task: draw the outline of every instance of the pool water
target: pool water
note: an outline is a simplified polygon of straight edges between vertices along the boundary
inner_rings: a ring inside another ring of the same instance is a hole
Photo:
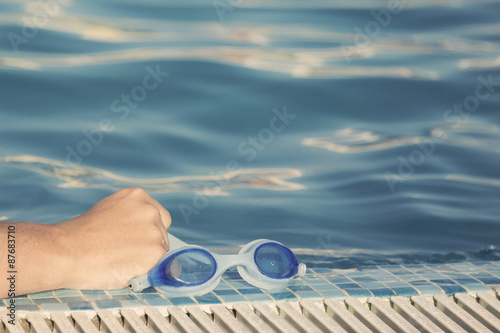
[[[257,238],[276,239],[295,249],[309,265],[338,268],[388,263],[426,263],[500,259],[500,166],[500,2],[495,0],[397,1],[260,1],[238,0],[192,1],[19,1],[3,0],[0,9],[0,219],[56,223],[84,212],[100,199],[125,186],[142,186],[169,210],[173,218],[171,231],[186,241],[213,248],[235,248]]]

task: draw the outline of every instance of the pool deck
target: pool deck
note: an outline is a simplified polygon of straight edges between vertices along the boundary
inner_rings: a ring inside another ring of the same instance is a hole
[[[349,326],[339,318],[335,319],[335,313],[342,310],[339,305],[362,319],[362,314],[356,314],[356,303],[369,305],[363,309],[369,309],[385,322],[389,321],[391,327],[399,327],[384,316],[384,311],[395,311],[403,315],[406,303],[411,306],[406,311],[419,309],[419,313],[425,313],[417,304],[425,299],[436,309],[446,314],[447,300],[468,312],[468,299],[473,300],[472,306],[479,304],[498,320],[500,315],[496,308],[500,303],[497,298],[500,290],[500,262],[479,261],[459,263],[374,266],[348,270],[317,268],[308,269],[305,276],[296,280],[284,290],[274,291],[261,290],[245,282],[236,272],[230,271],[224,274],[221,282],[214,291],[206,295],[197,297],[166,298],[151,288],[136,293],[127,288],[109,291],[59,290],[26,295],[14,298],[17,318],[30,322],[38,318],[52,318],[62,311],[67,317],[81,311],[90,319],[99,317],[100,324],[94,324],[101,328],[106,322],[106,316],[121,316],[116,323],[127,324],[142,316],[142,322],[146,322],[144,318],[168,318],[169,323],[179,323],[183,320],[195,320],[197,310],[210,314],[213,321],[222,326],[221,318],[230,313],[235,323],[253,331],[262,331],[251,327],[262,320],[271,328],[273,322],[284,321],[283,325],[290,325],[296,328],[301,326],[293,321],[302,316],[307,317],[312,325],[308,330],[321,327],[323,319],[331,325]],[[10,300],[4,299],[0,313],[5,323],[6,306]],[[463,316],[455,314],[451,309],[447,316],[459,322]],[[0,325],[0,332],[7,328]],[[389,309],[384,309],[384,304],[389,305]],[[493,323],[489,331],[496,327]],[[278,316],[269,319],[273,314]],[[224,320],[233,320],[228,317]]]

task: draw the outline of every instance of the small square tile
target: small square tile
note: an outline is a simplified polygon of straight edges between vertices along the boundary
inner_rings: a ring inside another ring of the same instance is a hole
[[[112,295],[112,299],[118,300],[120,301],[125,300],[130,301],[137,300],[137,297],[134,295],[127,295],[123,294],[119,295],[118,294],[116,295]]]
[[[416,296],[420,295],[416,289],[411,287],[396,287],[391,289],[397,294],[395,295],[407,297]]]
[[[40,308],[36,305],[18,305],[20,306],[16,306],[16,311],[40,311]]]
[[[238,295],[238,292],[236,290],[232,289],[226,289],[224,290],[214,290],[214,293],[220,296],[224,295]]]
[[[416,280],[420,279],[420,276],[418,275],[401,275],[403,276],[398,276],[400,280],[406,281],[407,282]]]
[[[432,279],[434,280],[429,280],[432,282],[439,285],[444,284],[448,285],[450,284],[454,284],[456,283],[452,280],[450,279]]]
[[[405,282],[388,282],[387,281],[386,286],[392,289],[396,288],[405,287],[411,287],[411,285],[409,283]]]
[[[322,300],[323,298],[323,296],[317,292],[315,291],[298,291],[294,293],[301,299],[304,300]]]
[[[82,297],[84,296],[76,296],[72,297],[59,297],[59,298],[62,303],[75,302],[79,302],[84,301],[86,300]]]
[[[329,298],[341,300],[345,300],[348,296],[343,291],[339,290],[327,290],[323,291],[319,291],[322,296],[323,294],[323,297],[329,299]]]
[[[444,292],[443,290],[438,287],[434,285],[423,285],[421,286],[416,286],[416,287],[422,296],[433,296],[439,294],[443,294]]]
[[[226,295],[222,297],[221,297],[223,301],[224,304],[231,303],[246,303],[248,302],[246,298],[240,295]]]
[[[103,300],[96,300],[95,303],[98,308],[101,309],[117,308],[121,306],[120,302],[116,300],[112,299],[107,299]]]
[[[445,274],[447,277],[454,280],[459,279],[468,278],[472,278],[469,275],[460,273],[455,273],[455,272],[453,273],[449,273]]]
[[[389,297],[394,296],[396,295],[394,291],[388,288],[378,288],[376,289],[370,289],[370,292],[376,297]]]
[[[419,280],[415,281],[411,281],[408,283],[414,286],[428,285],[432,285],[432,283],[430,281],[426,280]]]
[[[360,284],[363,288],[368,289],[382,288],[386,288],[387,286],[382,283],[378,282],[360,282]]]
[[[158,299],[165,299],[159,294],[151,294],[147,293],[149,294],[137,294],[137,296],[138,298],[143,300]]]
[[[38,304],[56,303],[61,303],[58,299],[54,298],[39,298],[35,299],[32,299],[33,303]]]
[[[248,288],[246,289],[240,289],[238,290],[240,294],[245,295],[245,296],[251,294],[263,294],[263,291],[261,289],[257,288]]]
[[[377,281],[376,279],[370,276],[358,276],[354,277],[351,277],[352,280],[354,280],[359,283],[364,282],[373,282]]]
[[[144,302],[141,300],[137,299],[133,299],[129,300],[125,299],[126,300],[120,300],[121,306],[125,308],[132,307],[144,307],[144,306],[146,302]]]
[[[169,301],[163,298],[152,298],[150,299],[145,299],[145,302],[152,306],[169,306],[173,304]]]
[[[194,300],[188,297],[177,297],[173,298],[169,298],[168,300],[175,306],[176,306],[195,305],[196,303]]]
[[[492,278],[486,277],[478,277],[477,279],[485,284],[490,285],[500,285],[500,279],[495,277],[490,277]]]
[[[318,284],[313,286],[315,290],[321,291],[334,290],[338,290],[341,289],[336,286],[337,285],[329,284]]]
[[[436,272],[430,269],[427,269],[423,270],[418,270],[414,272],[418,275],[432,274],[436,274],[434,273]]]
[[[285,292],[277,292],[269,293],[272,298],[277,301],[288,301],[297,300],[297,297],[292,293],[288,291],[283,291]]]
[[[338,276],[340,277],[327,277],[326,279],[331,282],[334,283],[352,283],[353,281],[346,277],[342,277]]]
[[[325,279],[321,277],[313,277],[307,278],[303,277],[300,279],[304,282],[312,285],[313,284],[318,284],[325,283]]]
[[[12,298],[16,299],[19,299],[28,298],[28,295],[20,295]]]
[[[335,284],[341,289],[350,289],[361,288],[361,286],[359,284],[355,283],[337,283],[339,284]]]
[[[80,290],[80,292],[84,295],[106,295],[106,292],[102,290]]]
[[[446,279],[446,276],[439,274],[422,274],[421,277],[428,280],[435,280],[442,279]]]
[[[374,295],[369,291],[370,290],[365,289],[343,289],[352,297],[370,297]]]
[[[200,296],[196,296],[195,298],[199,304],[219,304],[222,302],[214,295],[216,294],[205,294],[207,295]]]
[[[407,270],[400,270],[396,271],[391,271],[391,273],[398,276],[413,275],[414,275],[413,273]]]
[[[471,278],[455,278],[454,281],[459,284],[479,284],[479,281],[475,279]]]
[[[53,291],[44,291],[46,292],[42,292],[29,294],[29,296],[31,299],[46,298],[53,298],[54,296],[52,292]]]
[[[288,286],[287,288],[292,291],[312,291],[314,290],[310,287],[305,285],[300,285],[296,286]]]
[[[380,265],[379,267],[382,269],[388,270],[389,271],[393,270],[397,270],[401,269],[401,266],[399,265]]]
[[[18,305],[31,305],[35,304],[32,301],[32,300],[25,298],[16,298],[18,297],[14,298],[14,304],[17,308]],[[11,304],[10,301],[11,299],[6,299],[8,298],[2,300],[5,304],[5,306],[9,306]]]
[[[439,285],[440,288],[444,290],[444,291],[448,296],[452,296],[453,295],[456,293],[466,293],[467,291],[462,287],[456,284],[451,284],[453,285]]]
[[[383,275],[377,276],[377,280],[380,282],[384,283],[389,282],[393,282],[400,281],[400,280],[397,276],[390,274],[392,275]]]
[[[99,294],[85,295],[85,300],[93,302],[92,301],[111,299],[111,297],[110,296],[103,293],[104,294]]]
[[[366,273],[370,275],[371,276],[377,277],[380,276],[389,276],[393,275],[389,272],[382,269],[378,269],[380,270],[371,271],[368,273]]]
[[[475,278],[490,278],[494,277],[493,275],[485,271],[480,271],[476,270],[476,271],[469,273],[469,275]]]
[[[312,269],[313,272],[317,274],[329,274],[333,273],[333,270],[328,268],[316,268]]]
[[[482,284],[476,283],[478,284],[467,284],[461,285],[470,292],[472,293],[476,293],[482,291],[489,291],[493,290],[489,287]]]
[[[78,302],[69,302],[65,304],[71,309],[69,310],[93,310],[93,308],[90,302],[82,301]]]
[[[253,302],[269,302],[273,301],[269,296],[263,293],[259,293],[261,294],[244,294],[244,296],[248,301]]]

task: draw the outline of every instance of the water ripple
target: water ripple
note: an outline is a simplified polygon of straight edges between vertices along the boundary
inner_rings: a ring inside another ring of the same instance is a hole
[[[393,137],[383,134],[378,134],[371,131],[365,131],[348,128],[335,131],[332,137],[316,138],[304,138],[301,143],[305,146],[320,148],[330,151],[342,154],[351,153],[358,153],[386,149],[391,149],[396,147],[417,144],[421,142],[432,140],[437,143],[452,145],[462,147],[470,147],[488,150],[494,152],[500,152],[500,130],[496,125],[480,123],[473,123],[465,122],[452,125],[443,125],[429,129],[427,136],[407,136]]]
[[[152,193],[190,192],[203,194],[209,196],[230,196],[229,190],[247,188],[253,188],[282,191],[292,191],[305,189],[304,185],[284,180],[290,178],[299,178],[302,174],[301,170],[288,168],[244,169],[215,175],[199,176],[188,176],[152,179],[125,177],[101,169],[84,166],[70,165],[61,161],[30,155],[22,155],[18,156],[7,156],[0,159],[0,164],[29,170],[50,177],[57,178],[60,182],[57,187],[68,188],[102,188],[115,190],[126,187],[140,187]]]

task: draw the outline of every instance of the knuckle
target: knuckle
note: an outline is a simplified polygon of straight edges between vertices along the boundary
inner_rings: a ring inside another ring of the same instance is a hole
[[[149,204],[145,204],[142,208],[140,214],[146,218],[151,219],[157,220],[157,219],[161,218],[160,212],[158,208],[153,205],[148,203]]]
[[[171,215],[168,211],[168,210],[165,209],[164,212],[165,213],[166,221],[164,221],[164,224],[168,225],[167,226],[168,228],[171,224],[171,220],[172,221]]]
[[[143,197],[148,196],[147,192],[144,189],[136,187],[131,187],[129,188],[125,188],[120,190],[123,194],[131,196],[138,196]]]

